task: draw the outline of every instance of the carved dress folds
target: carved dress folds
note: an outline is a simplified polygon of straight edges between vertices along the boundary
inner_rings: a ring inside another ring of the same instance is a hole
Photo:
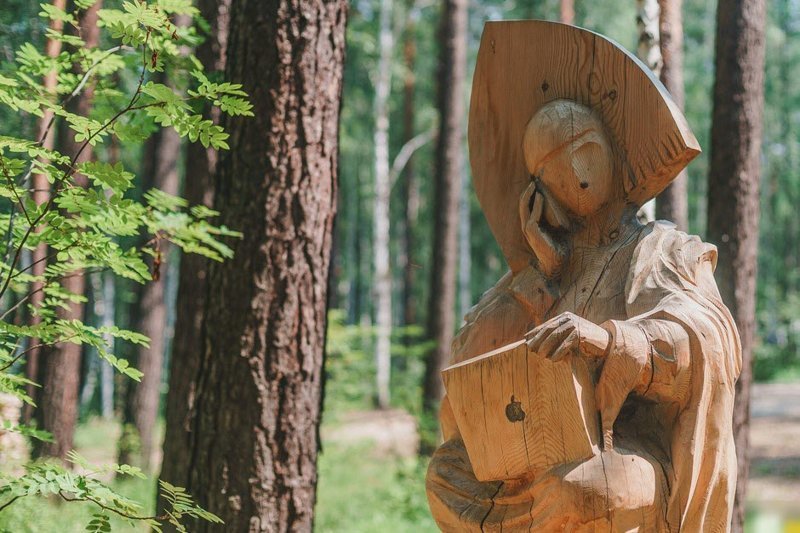
[[[520,479],[486,482],[476,481],[446,398],[442,407],[442,426],[446,442],[434,454],[428,471],[428,496],[439,526],[445,531],[631,531],[727,531],[737,472],[732,429],[734,386],[742,365],[740,343],[732,317],[722,302],[712,275],[716,264],[716,248],[675,229],[670,223],[658,222],[633,228],[601,248],[572,251],[569,270],[563,272],[556,287],[545,282],[533,267],[503,278],[474,308],[453,344],[454,363],[522,338],[531,328],[568,310],[608,329],[613,340],[604,362],[595,363],[596,396],[602,419],[613,425],[614,447],[583,462],[564,465]]]

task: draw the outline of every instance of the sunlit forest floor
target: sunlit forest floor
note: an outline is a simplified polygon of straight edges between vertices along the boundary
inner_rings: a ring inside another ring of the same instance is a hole
[[[363,412],[342,413],[327,420],[323,426],[323,452],[320,457],[317,513],[315,530],[319,532],[435,532],[436,528],[428,513],[424,487],[426,462],[414,453],[418,440],[413,418],[401,411]],[[756,385],[753,392],[752,457],[748,531],[762,533],[800,531],[800,382],[789,384]],[[94,509],[87,505],[50,502],[32,498],[24,498],[0,514],[0,530],[16,533],[51,531],[66,533],[83,531]],[[75,444],[79,452],[92,462],[102,464],[114,462],[119,427],[115,422],[93,419],[78,427]],[[153,504],[154,486],[148,480],[112,481],[122,493]],[[118,519],[114,524],[114,531],[134,531],[136,527]],[[153,508],[141,510],[145,514],[153,512]]]

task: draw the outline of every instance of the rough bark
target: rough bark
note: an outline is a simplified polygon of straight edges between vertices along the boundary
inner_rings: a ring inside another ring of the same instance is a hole
[[[204,326],[203,313],[205,308],[208,262],[202,256],[190,254],[181,257],[179,271],[179,282],[177,294],[175,328],[169,368],[168,389],[166,400],[166,428],[163,450],[164,457],[168,459],[162,462],[161,478],[182,487],[187,484],[190,458],[186,452],[191,438],[191,423],[196,395],[196,380],[201,359],[202,335]],[[224,71],[229,29],[231,0],[200,0],[197,4],[200,14],[210,25],[209,34],[204,42],[196,48],[195,54],[208,72]],[[200,143],[190,143],[186,148],[184,196],[191,205],[201,204],[212,208],[214,193],[214,177],[218,156],[217,150],[204,148]],[[207,113],[215,122],[219,121],[218,113]]]
[[[64,460],[68,451],[72,449],[74,430],[78,413],[80,370],[82,346],[70,343],[63,343],[54,346],[43,348],[41,352],[41,377],[39,381],[42,385],[36,416],[39,420],[41,428],[51,433],[54,441],[40,443],[36,446],[35,455],[40,456],[51,456]],[[80,14],[79,21],[82,36],[87,47],[97,47],[99,40],[99,33],[97,12],[102,6],[102,1],[99,1],[88,10]],[[92,84],[87,84],[82,93],[72,101],[71,111],[81,116],[88,116],[91,109],[94,90]],[[81,144],[74,141],[74,133],[62,127],[59,142],[61,154],[74,155],[79,151]],[[72,294],[82,295],[85,290],[86,281],[82,272],[77,272],[62,281],[63,288]],[[68,309],[59,309],[59,317],[68,320],[83,320],[85,306],[81,303],[72,303]],[[86,148],[75,162],[81,163],[91,159],[92,151]],[[86,178],[76,174],[74,181],[78,186],[85,186]]]
[[[55,136],[53,129],[47,129],[53,117],[53,112],[46,108],[38,121],[37,130],[37,138],[42,141],[42,146],[46,149],[53,149]],[[35,203],[40,205],[48,201],[50,186],[46,176],[42,174],[34,174],[32,178],[33,191],[32,196]],[[47,249],[45,244],[41,244],[32,251],[32,275],[41,276],[45,273]],[[39,378],[39,348],[31,350],[26,357],[26,378],[36,383]],[[45,55],[52,58],[58,56],[61,51],[61,41],[47,38],[45,46]],[[30,301],[31,306],[35,308],[41,305],[44,295],[41,291],[41,283],[33,283],[31,287],[32,295]],[[49,93],[55,93],[57,82],[56,72],[52,71],[44,77],[43,83],[45,90]],[[33,413],[33,408],[28,404],[24,404],[22,417],[24,422],[29,422]],[[63,20],[51,20],[48,27],[56,32],[63,32]],[[39,388],[33,385],[28,385],[25,392],[35,401],[38,395]],[[56,9],[65,10],[67,0],[53,0],[52,4]],[[30,321],[32,325],[39,324],[39,316],[32,316]],[[29,346],[35,346],[40,343],[38,339],[32,338]]]
[[[217,167],[215,203],[224,225],[244,231],[243,238],[233,242],[234,259],[210,266],[199,371],[194,384],[194,406],[188,445],[178,452],[190,457],[186,486],[203,506],[223,518],[225,525],[195,524],[192,531],[311,531],[315,495],[323,356],[326,322],[326,299],[332,223],[335,209],[339,114],[345,35],[345,1],[298,0],[278,3],[259,0],[240,0],[231,4],[226,78],[243,83],[254,105],[254,117],[239,117],[225,121],[233,150],[222,154]],[[165,464],[176,458],[168,455]]]
[[[458,236],[458,210],[461,184],[463,137],[463,125],[465,110],[463,91],[466,67],[467,0],[444,0],[439,37],[440,43],[438,103],[440,125],[436,148],[434,178],[434,221],[433,257],[428,318],[428,335],[434,342],[434,347],[427,355],[423,396],[424,407],[429,410],[435,409],[444,393],[439,371],[447,364],[455,325],[455,303]]]
[[[662,59],[660,78],[678,106],[683,109],[685,98],[683,68],[683,51],[682,0],[659,0],[660,12],[659,16],[660,48]],[[688,231],[688,175],[684,169],[678,176],[656,199],[656,218],[669,220],[675,223],[680,230]]]
[[[377,406],[381,408],[388,408],[390,399],[391,340],[392,318],[390,252],[390,195],[391,187],[389,173],[389,98],[391,86],[391,65],[393,47],[392,16],[392,0],[381,0],[379,19],[379,56],[375,87],[375,98],[374,102],[375,118],[374,144],[375,154],[375,177],[373,221],[374,282],[376,339],[375,347]]]
[[[717,7],[716,62],[708,187],[708,239],[718,246],[719,256],[716,275],[722,297],[734,316],[741,337],[743,357],[743,367],[736,389],[734,427],[739,465],[739,474],[732,528],[736,532],[743,530],[746,484],[749,468],[748,455],[749,405],[752,376],[752,355],[755,321],[755,291],[758,241],[760,154],[764,92],[765,16],[766,7],[764,0],[721,0]]]

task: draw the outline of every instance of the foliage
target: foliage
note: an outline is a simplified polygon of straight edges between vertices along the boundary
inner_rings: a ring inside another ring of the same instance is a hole
[[[30,42],[21,43],[12,59],[0,64],[0,107],[11,113],[43,122],[46,133],[37,137],[9,128],[0,134],[0,195],[3,199],[0,228],[4,249],[0,270],[0,299],[4,310],[0,316],[0,393],[9,393],[32,405],[24,389],[31,383],[18,372],[28,352],[39,347],[67,343],[89,346],[122,375],[138,381],[142,374],[125,359],[112,353],[109,337],[134,344],[147,344],[146,336],[114,326],[97,327],[65,316],[63,311],[86,297],[68,292],[63,283],[66,278],[107,270],[119,277],[145,284],[153,278],[146,261],[150,255],[158,265],[163,244],[170,242],[184,250],[220,261],[233,253],[220,239],[239,234],[210,222],[217,213],[203,207],[189,207],[184,200],[153,189],[138,199],[135,193],[135,175],[120,161],[108,160],[112,143],[140,143],[160,128],[171,127],[181,136],[215,149],[228,149],[227,132],[200,113],[206,103],[229,115],[253,116],[240,84],[210,82],[198,60],[186,49],[199,41],[198,33],[191,27],[178,27],[173,20],[178,15],[196,16],[191,0],[122,1],[120,7],[98,10],[103,47],[88,47],[76,30],[81,12],[96,3],[91,0],[79,0],[69,13],[46,3],[41,4],[41,24],[57,20],[65,22],[65,33],[47,29],[47,38],[62,41],[63,52],[51,58]],[[110,469],[120,474],[140,476],[140,472],[124,464],[92,469],[75,453],[69,459],[91,473],[75,474],[54,463],[32,463],[20,477],[4,476],[0,490],[0,511],[23,497],[57,495],[64,500],[90,502],[100,508],[86,527],[91,531],[108,531],[110,513],[145,522],[155,529],[167,521],[181,530],[180,519],[187,516],[212,521],[220,520],[196,506],[183,489],[161,482],[161,493],[170,505],[163,516],[141,516],[139,504],[122,496],[96,477]],[[59,121],[68,128],[77,148],[72,152],[46,148],[43,141]],[[31,177],[44,176],[50,185],[49,200],[36,204]],[[48,251],[44,273],[35,276],[29,253],[43,245]],[[76,113],[73,102],[92,87],[95,103],[87,116]],[[50,72],[58,79],[55,91],[49,93],[41,80]],[[48,437],[32,428],[14,426],[14,430],[34,438]],[[175,89],[157,81],[156,74],[168,71]],[[42,293],[42,305],[32,306],[33,295]],[[81,155],[94,150],[97,159],[85,161]],[[122,244],[133,237],[144,246],[129,246]]]
[[[162,515],[142,515],[142,505],[114,491],[109,485],[98,480],[97,476],[112,473],[146,479],[140,469],[132,466],[115,464],[98,467],[91,464],[75,452],[69,452],[69,460],[87,474],[76,474],[55,462],[39,462],[26,465],[25,474],[18,476],[2,476],[4,483],[0,489],[0,498],[5,499],[0,509],[10,505],[20,498],[35,496],[56,496],[67,502],[90,502],[100,509],[86,526],[86,531],[110,531],[110,516],[114,514],[125,519],[132,526],[136,521],[161,532],[161,523],[168,522],[179,531],[186,531],[180,522],[183,517],[197,518],[217,523],[221,522],[219,518],[197,506],[182,488],[160,481],[161,493],[168,506]]]
[[[324,414],[336,417],[337,413],[349,411],[370,409],[376,397],[374,346],[375,331],[372,326],[346,325],[343,310],[333,310],[329,312],[325,370],[326,375],[325,404]],[[423,331],[417,326],[393,329],[391,388],[392,404],[415,414],[421,414],[421,385],[424,372],[424,358],[431,344],[424,340]]]

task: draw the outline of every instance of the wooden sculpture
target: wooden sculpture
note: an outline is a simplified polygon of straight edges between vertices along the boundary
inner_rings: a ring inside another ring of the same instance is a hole
[[[641,226],[635,216],[638,207],[662,190],[700,150],[695,138],[665,89],[637,59],[603,36],[571,26],[538,21],[488,22],[483,33],[473,85],[469,134],[470,156],[478,198],[511,269],[472,309],[452,346],[452,365],[442,373],[447,393],[442,404],[441,419],[444,442],[434,454],[426,480],[431,511],[442,531],[726,531],[729,523],[736,480],[736,459],[732,430],[733,389],[742,364],[738,335],[730,313],[722,303],[713,276],[717,249],[663,221]]]

